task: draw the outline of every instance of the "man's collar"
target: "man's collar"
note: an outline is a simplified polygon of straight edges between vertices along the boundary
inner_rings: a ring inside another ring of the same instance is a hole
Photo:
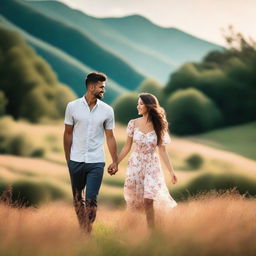
[[[85,98],[85,95],[81,98],[83,103],[89,108],[89,106]],[[96,99],[96,102],[95,107],[99,105],[100,101],[99,99]]]

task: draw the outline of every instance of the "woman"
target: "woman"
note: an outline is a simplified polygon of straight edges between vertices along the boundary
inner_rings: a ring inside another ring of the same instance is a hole
[[[153,229],[154,225],[154,212],[153,201],[155,206],[172,208],[177,205],[173,198],[170,195],[165,182],[163,173],[161,169],[160,162],[156,152],[157,146],[160,155],[171,175],[173,185],[177,182],[177,178],[175,174],[172,166],[169,160],[165,145],[170,142],[170,138],[168,134],[168,123],[167,123],[164,110],[160,106],[157,99],[154,95],[147,93],[143,93],[139,95],[137,108],[139,114],[143,117],[135,119],[129,121],[127,128],[127,140],[118,157],[118,162],[119,164],[129,152],[133,143],[135,144],[135,149],[129,158],[124,189],[124,195],[128,209],[140,209],[144,207],[146,214],[148,226]]]

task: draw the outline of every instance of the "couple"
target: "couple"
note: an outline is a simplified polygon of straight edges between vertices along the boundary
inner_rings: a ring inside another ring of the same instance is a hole
[[[172,208],[176,206],[176,203],[170,195],[166,186],[163,174],[156,151],[157,146],[160,155],[163,161],[170,172],[172,179],[172,183],[175,184],[177,180],[164,145],[170,142],[170,138],[168,134],[168,124],[166,120],[164,111],[160,106],[155,96],[145,93],[139,95],[137,109],[141,118],[130,120],[127,127],[127,141],[118,156],[116,142],[113,132],[114,126],[114,113],[112,108],[108,105],[100,100],[103,98],[105,90],[106,75],[102,73],[94,72],[87,75],[85,82],[87,91],[83,97],[68,103],[65,114],[64,148],[71,181],[74,206],[80,226],[85,231],[90,233],[92,229],[92,225],[96,217],[97,205],[97,196],[101,185],[105,164],[103,146],[105,133],[107,145],[113,161],[108,168],[108,173],[113,176],[118,170],[118,165],[130,151],[132,144],[136,145],[134,151],[129,159],[124,188],[124,195],[128,209],[145,209],[148,226],[154,228],[154,212],[153,201],[155,206]]]

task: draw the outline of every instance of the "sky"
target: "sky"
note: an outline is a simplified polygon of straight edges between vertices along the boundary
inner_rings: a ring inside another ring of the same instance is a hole
[[[250,36],[256,39],[256,0],[59,0],[73,8],[78,9],[90,15],[98,17],[120,17],[133,14],[139,14],[146,17],[156,24],[165,27],[174,27],[182,30],[200,38],[223,45],[225,45],[221,29],[226,29],[229,25],[233,25],[236,30],[242,33],[247,37]]]

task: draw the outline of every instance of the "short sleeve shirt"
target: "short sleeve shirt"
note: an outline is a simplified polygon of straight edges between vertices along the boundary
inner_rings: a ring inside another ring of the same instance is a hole
[[[103,145],[104,143],[104,129],[110,130],[114,129],[114,112],[111,106],[97,99],[96,105],[91,111],[84,97],[78,99],[68,103],[65,113],[65,118],[64,123],[68,125],[74,125],[70,157],[71,160],[79,162],[93,163],[105,161]]]

